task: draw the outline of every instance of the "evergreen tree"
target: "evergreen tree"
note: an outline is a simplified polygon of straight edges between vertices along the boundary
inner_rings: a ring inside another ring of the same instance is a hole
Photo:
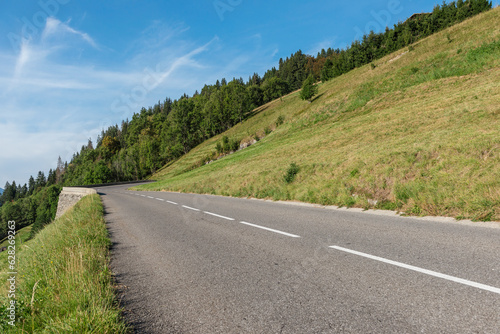
[[[56,182],[57,184],[61,184],[62,182],[62,178],[65,170],[65,166],[60,156],[58,158],[56,170]]]
[[[46,183],[46,179],[44,174],[43,171],[39,171],[38,174],[35,184],[35,191],[39,190],[37,189],[45,187]]]
[[[28,183],[28,195],[32,195],[33,194],[36,187],[36,183],[34,178],[32,177],[34,176],[30,176]]]
[[[52,185],[56,183],[56,172],[51,169],[50,168],[47,179],[47,184],[45,185],[49,186]]]
[[[302,86],[302,91],[301,89],[300,95],[301,99],[310,101],[311,102],[313,97],[318,93],[318,88],[315,84],[315,80],[313,75],[310,75],[304,82]]]

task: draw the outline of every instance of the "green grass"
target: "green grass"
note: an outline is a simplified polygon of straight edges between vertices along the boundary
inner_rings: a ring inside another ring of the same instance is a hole
[[[32,225],[23,228],[17,231],[16,232],[16,238],[20,245],[24,243],[29,240],[32,227]],[[0,241],[0,248],[9,246],[9,242],[8,238],[4,238],[4,239]]]
[[[414,215],[435,215],[477,220],[500,220],[500,29],[500,7],[413,44],[411,53],[404,49],[378,60],[375,70],[368,65],[319,85],[319,96],[311,103],[301,101],[297,92],[258,108],[255,116],[218,137],[210,139],[152,177],[159,182],[142,186],[137,189],[208,193],[229,196],[267,198],[278,200],[298,200],[307,202],[352,207],[390,209]],[[206,165],[199,162],[215,152],[215,144],[224,136],[249,141],[257,134],[262,138],[256,144]],[[301,168],[292,182],[285,182],[284,177],[292,161]],[[279,117],[285,120],[276,126]]]
[[[0,299],[1,303],[0,333],[126,333],[127,329],[121,318],[121,312],[116,303],[111,274],[108,266],[110,242],[103,217],[103,209],[98,195],[92,195],[84,198],[60,218],[37,234],[35,238],[22,244],[16,244],[17,272],[16,291],[17,321],[14,328],[7,323],[9,319],[5,316],[7,303],[7,278],[5,270],[0,276],[4,286]],[[7,268],[5,251],[0,256],[1,268]]]

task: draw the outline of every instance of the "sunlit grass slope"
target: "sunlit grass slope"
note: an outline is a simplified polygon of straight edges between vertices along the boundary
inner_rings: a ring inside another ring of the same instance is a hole
[[[375,68],[369,64],[319,86],[319,96],[311,103],[301,101],[297,92],[258,108],[256,115],[222,135],[244,141],[269,133],[254,145],[206,165],[201,162],[215,152],[215,146],[222,136],[208,140],[174,163],[167,166],[152,177],[157,183],[145,185],[141,189],[207,193],[243,197],[271,198],[277,200],[296,200],[321,204],[398,210],[417,215],[441,215],[478,220],[500,220],[500,24],[500,8],[496,8],[374,62]],[[284,175],[293,161],[301,168],[292,183],[285,182]],[[284,116],[286,122],[276,127],[278,116]]]
[[[2,315],[0,319],[0,333],[125,333],[127,329],[121,318],[121,312],[117,305],[109,266],[109,249],[110,242],[103,217],[103,209],[98,195],[91,195],[84,198],[60,218],[48,225],[31,240],[24,242],[20,242],[21,235],[16,236],[16,269],[17,273],[15,298],[16,304],[16,321],[14,327],[9,322],[7,307],[12,298],[8,298],[7,272],[11,271],[7,264],[7,252],[0,253],[0,262],[1,268],[0,279],[2,283],[0,302],[0,308]]]

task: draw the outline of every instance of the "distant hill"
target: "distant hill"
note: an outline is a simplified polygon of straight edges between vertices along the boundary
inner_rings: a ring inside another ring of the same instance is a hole
[[[2,195],[4,190],[5,189],[0,188],[0,195]]]
[[[319,94],[311,103],[301,100],[296,92],[256,109],[253,116],[224,133],[201,144],[174,163],[169,164],[151,177],[159,182],[146,185],[140,189],[205,193],[241,197],[267,198],[277,200],[294,200],[329,205],[396,210],[415,215],[433,215],[480,220],[500,220],[500,156],[499,152],[500,134],[498,130],[500,87],[500,8],[496,8],[424,39],[362,67],[318,85]],[[241,147],[251,146],[224,157],[217,150],[225,142],[237,141]],[[286,179],[291,172],[295,178]]]

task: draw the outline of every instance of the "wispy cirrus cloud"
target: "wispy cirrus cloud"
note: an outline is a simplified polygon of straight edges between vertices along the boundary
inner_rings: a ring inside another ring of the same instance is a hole
[[[255,71],[264,72],[276,61],[277,45],[262,47],[262,34],[251,34],[240,39],[236,45],[215,35],[202,40],[188,36],[191,28],[182,22],[170,25],[160,21],[153,21],[127,41],[110,46],[77,26],[70,20],[62,21],[54,17],[48,17],[40,33],[24,39],[19,50],[0,49],[0,85],[7,88],[0,91],[0,143],[10,143],[0,153],[0,185],[6,181],[26,182],[30,174],[36,174],[38,170],[47,171],[55,166],[58,156],[69,162],[74,154],[91,138],[95,140],[102,130],[130,117],[141,109],[168,97],[176,99],[184,93],[191,94],[205,84],[213,84],[218,79],[251,75]]]
[[[42,42],[52,37],[60,37],[66,34],[76,35],[85,41],[93,47],[98,49],[97,43],[86,33],[77,30],[69,26],[70,21],[64,23],[57,19],[52,17],[47,17],[46,25],[42,33]]]
[[[30,174],[35,174],[39,170],[47,170],[54,167],[59,155],[68,162],[89,138],[95,139],[101,130],[130,117],[142,107],[168,95],[174,98],[181,95],[181,90],[189,92],[192,78],[186,75],[193,69],[207,69],[198,57],[214,47],[217,37],[201,45],[180,37],[189,27],[173,28],[167,39],[163,33],[165,27],[155,23],[143,32],[143,36],[157,43],[146,48],[137,46],[138,40],[130,42],[136,45],[130,49],[126,60],[109,67],[108,59],[121,52],[112,50],[104,45],[102,47],[86,32],[73,28],[70,21],[63,22],[49,16],[41,34],[23,40],[19,51],[15,53],[10,50],[0,49],[0,84],[8,89],[0,90],[0,143],[5,143],[0,153],[1,183],[13,179],[21,183],[26,182]],[[141,97],[132,104],[127,99],[124,104],[127,108],[125,113],[117,113],[113,108],[113,101],[132,94],[135,88],[144,86],[149,74],[154,74],[152,83]],[[77,52],[84,52],[85,57],[77,57]],[[27,168],[14,167],[21,164]]]

